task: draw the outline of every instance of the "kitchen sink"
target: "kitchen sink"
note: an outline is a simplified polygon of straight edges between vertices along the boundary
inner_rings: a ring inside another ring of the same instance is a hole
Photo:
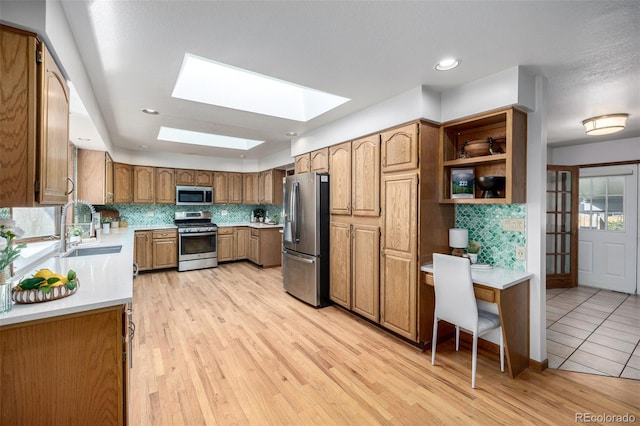
[[[78,247],[72,250],[66,254],[61,257],[73,257],[88,256],[105,254],[109,254],[120,253],[123,245],[115,245],[113,246],[85,247]]]

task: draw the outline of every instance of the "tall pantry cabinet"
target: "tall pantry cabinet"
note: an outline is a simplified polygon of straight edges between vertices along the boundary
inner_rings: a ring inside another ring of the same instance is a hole
[[[69,192],[72,188],[68,174],[69,90],[65,79],[45,45],[39,41],[36,34],[0,25],[0,153],[0,206],[12,207],[62,204],[67,201]]]

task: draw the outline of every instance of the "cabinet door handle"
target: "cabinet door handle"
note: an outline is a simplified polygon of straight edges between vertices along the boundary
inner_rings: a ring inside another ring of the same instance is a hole
[[[75,188],[75,182],[69,177],[65,178],[70,182],[71,182],[72,186],[70,191],[65,193],[65,195],[68,195],[74,192]]]

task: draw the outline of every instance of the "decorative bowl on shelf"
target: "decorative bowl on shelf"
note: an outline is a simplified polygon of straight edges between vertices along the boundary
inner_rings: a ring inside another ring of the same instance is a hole
[[[477,157],[482,156],[491,155],[491,149],[490,142],[486,139],[481,140],[472,140],[466,141],[463,145],[461,153],[463,158]]]
[[[499,194],[499,192],[504,191],[506,183],[506,178],[503,176],[480,176],[475,179],[476,186],[478,189],[483,191],[481,198],[504,198],[504,196]]]

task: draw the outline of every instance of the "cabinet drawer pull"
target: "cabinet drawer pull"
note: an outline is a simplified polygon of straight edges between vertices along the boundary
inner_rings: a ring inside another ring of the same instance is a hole
[[[75,188],[75,182],[69,177],[65,178],[72,184],[71,190],[70,191],[65,193],[65,195],[69,195],[74,192]]]

